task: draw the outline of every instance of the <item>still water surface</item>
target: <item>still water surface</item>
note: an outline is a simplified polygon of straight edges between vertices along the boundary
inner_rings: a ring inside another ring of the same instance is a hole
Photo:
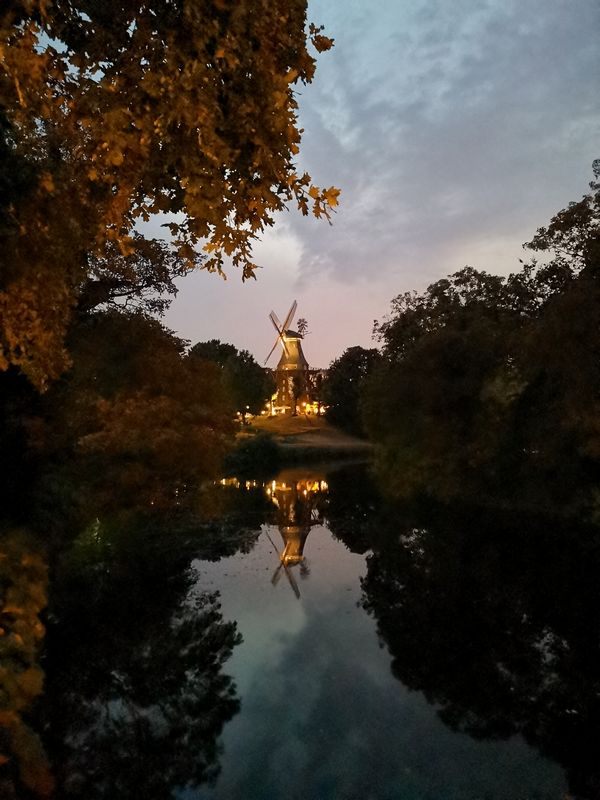
[[[187,793],[188,798],[313,798],[400,799],[562,797],[566,788],[562,770],[542,757],[518,736],[499,742],[480,741],[450,731],[421,693],[409,691],[391,675],[389,653],[379,644],[373,619],[360,607],[361,593],[360,582],[366,571],[365,556],[352,554],[324,525],[312,528],[305,547],[307,574],[298,578],[299,599],[284,577],[275,587],[270,582],[278,558],[269,537],[277,543],[278,528],[266,525],[251,554],[230,557],[217,564],[195,562],[199,585],[220,590],[224,617],[236,620],[244,640],[227,664],[242,699],[241,711],[226,727],[223,737],[222,773],[214,789]]]
[[[406,509],[384,502],[362,466],[331,470],[295,469],[268,481],[226,481],[215,489],[208,525],[185,511],[121,513],[113,519],[95,519],[51,565],[48,611],[42,614],[43,567],[21,541],[6,547],[0,573],[4,595],[22,608],[7,617],[2,684],[0,795],[10,798],[256,800],[286,797],[307,800],[593,800],[600,796],[599,550],[596,530],[513,514],[452,508]],[[40,615],[48,628],[40,663],[34,663]],[[41,665],[47,675],[41,696]]]

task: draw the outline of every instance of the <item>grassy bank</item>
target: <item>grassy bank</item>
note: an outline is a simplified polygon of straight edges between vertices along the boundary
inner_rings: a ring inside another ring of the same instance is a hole
[[[369,458],[372,452],[372,445],[368,442],[349,435],[333,427],[322,418],[301,416],[295,417],[258,418],[238,434],[237,446],[228,457],[225,464],[226,470],[229,474],[240,473],[269,474],[287,466],[298,464],[361,459]]]

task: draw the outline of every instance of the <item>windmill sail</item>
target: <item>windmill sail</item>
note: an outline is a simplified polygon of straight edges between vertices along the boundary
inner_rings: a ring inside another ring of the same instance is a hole
[[[273,345],[264,363],[265,366],[280,342],[285,353],[288,354],[287,344],[285,338],[286,332],[292,321],[297,307],[297,301],[294,301],[290,308],[283,324],[282,325],[275,313],[271,310],[269,317],[274,327],[277,332],[277,336]]]

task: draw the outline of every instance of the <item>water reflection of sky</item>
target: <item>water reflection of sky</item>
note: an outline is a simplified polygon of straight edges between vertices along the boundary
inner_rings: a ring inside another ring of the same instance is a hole
[[[374,622],[360,606],[360,578],[366,570],[364,556],[352,554],[321,525],[312,527],[304,551],[309,572],[301,579],[299,566],[292,567],[301,595],[298,600],[284,576],[274,585],[270,582],[280,560],[272,542],[279,548],[282,540],[278,528],[265,526],[255,548],[249,554],[233,556],[216,563],[194,562],[199,589],[220,590],[224,618],[236,620],[245,642],[236,649],[225,670],[236,680],[242,703],[241,712],[226,726],[223,736],[222,772],[215,787],[184,793],[185,800],[221,800],[286,797],[307,799],[376,800],[459,800],[563,797],[566,790],[562,769],[542,758],[519,737],[504,742],[478,741],[445,727],[421,693],[407,691],[391,674],[388,651],[378,645]]]

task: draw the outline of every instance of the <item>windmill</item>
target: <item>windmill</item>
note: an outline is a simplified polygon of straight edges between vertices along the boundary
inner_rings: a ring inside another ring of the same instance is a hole
[[[267,536],[270,542],[278,556],[280,562],[273,575],[271,581],[273,586],[277,585],[282,571],[285,573],[291,588],[297,599],[300,599],[300,593],[298,585],[289,567],[289,562],[285,555],[285,550],[283,554],[281,554],[270,535],[267,530]]]
[[[266,365],[277,346],[281,343],[282,353],[275,371],[277,387],[277,396],[276,405],[280,408],[291,411],[295,414],[295,406],[299,399],[306,391],[308,384],[308,377],[309,367],[301,346],[302,335],[290,329],[297,307],[298,302],[294,301],[287,314],[282,325],[276,314],[272,310],[268,316],[277,333],[275,341],[264,363]]]

